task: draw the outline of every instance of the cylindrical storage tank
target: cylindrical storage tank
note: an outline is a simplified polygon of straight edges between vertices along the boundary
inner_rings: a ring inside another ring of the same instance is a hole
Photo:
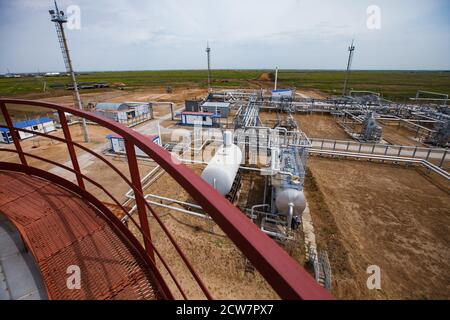
[[[276,197],[275,202],[278,213],[285,215],[289,215],[290,204],[294,205],[293,206],[293,215],[299,215],[303,212],[306,207],[306,202],[305,197],[303,191],[298,190],[290,188],[284,189],[280,188],[276,190]]]
[[[223,195],[227,195],[230,191],[242,160],[242,153],[238,146],[234,144],[230,144],[226,146],[223,145],[219,148],[214,156],[203,171],[201,177]]]

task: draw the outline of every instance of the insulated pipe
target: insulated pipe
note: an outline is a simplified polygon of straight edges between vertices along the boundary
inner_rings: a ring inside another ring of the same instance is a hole
[[[169,209],[177,211],[194,216],[205,219],[211,219],[211,217],[201,214],[190,211],[172,206],[163,204],[153,201],[147,200],[147,203]]]

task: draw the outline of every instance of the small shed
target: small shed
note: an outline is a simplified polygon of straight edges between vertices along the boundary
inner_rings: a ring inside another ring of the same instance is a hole
[[[94,109],[94,113],[105,117],[121,123],[125,123],[139,117],[149,117],[151,113],[149,103],[137,103],[133,102],[133,103],[127,102],[129,103],[97,103]]]
[[[38,119],[27,120],[13,123],[13,126],[16,128],[29,130],[38,132],[45,133],[51,132],[56,130],[54,121],[49,118],[36,118]],[[0,142],[7,143],[9,144],[13,142],[11,134],[8,128],[0,128]],[[34,136],[34,134],[22,131],[18,131],[18,135],[19,139],[25,139]]]
[[[124,138],[118,135],[114,134],[110,134],[105,137],[109,140],[109,150],[114,153],[122,154],[126,154],[124,142]],[[161,141],[159,135],[147,135],[150,141],[159,145],[161,145]],[[147,156],[147,154],[145,153],[137,147],[135,145],[135,151],[137,156]]]
[[[181,112],[181,121],[177,124],[184,125],[193,125],[212,126],[216,126],[220,123],[219,122],[220,115],[215,114],[210,112],[195,112],[183,111],[185,112]]]
[[[230,103],[226,102],[207,101],[202,104],[202,111],[205,112],[214,113],[215,115],[219,115],[222,118],[227,118],[229,114],[230,110]]]

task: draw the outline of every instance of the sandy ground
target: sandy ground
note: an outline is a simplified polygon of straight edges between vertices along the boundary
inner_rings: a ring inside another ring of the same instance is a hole
[[[142,89],[130,91],[122,90],[113,90],[108,92],[104,92],[81,94],[82,99],[84,103],[93,102],[143,102],[156,101],[180,103],[187,99],[203,98],[208,91],[204,89],[176,88],[173,89],[172,93],[167,93],[164,88],[145,88],[147,89]],[[43,99],[42,100],[58,103],[62,103],[73,104],[73,99],[71,94],[66,96],[56,97],[51,97]]]
[[[297,89],[296,89],[296,94],[299,96],[304,98],[305,97],[317,99],[323,99],[327,97],[327,95],[323,93],[318,90]]]
[[[332,292],[337,298],[346,299],[450,299],[450,250],[450,190],[448,185],[431,179],[418,169],[389,165],[316,158],[309,158],[310,173],[306,180],[305,190],[310,206],[319,247],[325,249],[329,254],[332,270]],[[378,265],[381,269],[381,290],[368,290],[366,286],[367,277],[366,270],[369,265]]]
[[[70,160],[66,144],[65,143],[38,136],[35,136],[21,141],[21,145],[24,152],[30,153],[59,163],[63,163]],[[99,126],[88,126],[90,141],[89,143],[84,143],[80,125],[74,124],[69,127],[73,141],[77,142],[91,149],[97,147],[106,143],[106,135],[110,133],[110,131]],[[29,164],[45,170],[46,170],[55,166],[52,164],[44,163],[38,159],[28,158]],[[10,161],[18,156],[14,154],[4,152],[0,152],[0,159],[4,161]],[[48,133],[48,134],[62,138],[64,137],[61,128],[56,131]],[[1,148],[15,149],[13,144],[0,144]],[[77,155],[79,156],[85,152],[78,148],[76,148]]]
[[[310,138],[332,139],[335,140],[352,140],[349,136],[336,122],[331,115],[323,114],[293,114],[294,119],[296,120],[300,130],[306,133],[306,135]],[[274,125],[274,120],[277,119],[277,113],[273,112],[260,112],[260,119],[265,125],[272,126]]]
[[[184,101],[191,99],[199,99],[204,97],[207,93],[207,89],[191,88],[174,88],[172,93],[166,93],[166,88],[159,88],[155,87],[130,91],[122,90],[116,90],[86,93],[81,92],[81,96],[84,106],[90,102],[94,103],[101,102],[152,102],[156,101],[161,102],[171,102],[175,103],[175,110],[184,106]],[[40,108],[25,106],[13,107],[11,104],[10,111],[10,115],[19,119],[33,118],[40,114],[48,116],[48,110]],[[45,101],[69,106],[73,106],[73,96],[69,94],[64,96],[40,98],[35,100]],[[169,105],[154,105],[154,116],[157,118],[170,112]]]
[[[342,128],[338,125],[333,117],[325,114],[324,115],[318,114],[294,114],[294,118],[298,123],[300,129],[306,133],[308,137],[313,138],[331,139],[340,140],[351,140],[351,139]]]
[[[293,114],[294,119],[296,120],[299,126],[299,129],[306,133],[309,138],[335,139],[340,140],[353,140],[345,132],[336,122],[333,117],[325,114],[324,115],[318,114]],[[273,120],[277,120],[277,114],[274,112],[261,112],[260,117],[261,121],[266,125],[270,126],[274,124]],[[283,117],[282,113],[280,116]]]
[[[391,144],[398,145],[416,146],[423,147],[427,147],[415,139],[415,132],[412,131],[404,127],[399,127],[396,125],[382,125],[383,131],[383,139]]]

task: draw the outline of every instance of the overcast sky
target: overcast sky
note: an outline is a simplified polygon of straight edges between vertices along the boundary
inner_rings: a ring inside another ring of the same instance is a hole
[[[354,69],[450,69],[450,0],[444,0],[256,0],[59,0],[60,9],[66,11],[69,5],[78,5],[81,11],[81,29],[66,31],[76,71],[102,70],[198,69],[206,68],[205,46],[208,39],[212,50],[212,68],[229,68],[242,69],[263,68],[302,69],[342,69],[346,68],[347,48],[354,37],[355,43]],[[55,71],[63,70],[64,66],[53,24],[50,20],[48,10],[53,7],[53,0],[0,0],[0,73],[14,72]],[[375,17],[366,10],[371,5],[377,5],[381,11],[380,29],[368,29],[367,20]]]

